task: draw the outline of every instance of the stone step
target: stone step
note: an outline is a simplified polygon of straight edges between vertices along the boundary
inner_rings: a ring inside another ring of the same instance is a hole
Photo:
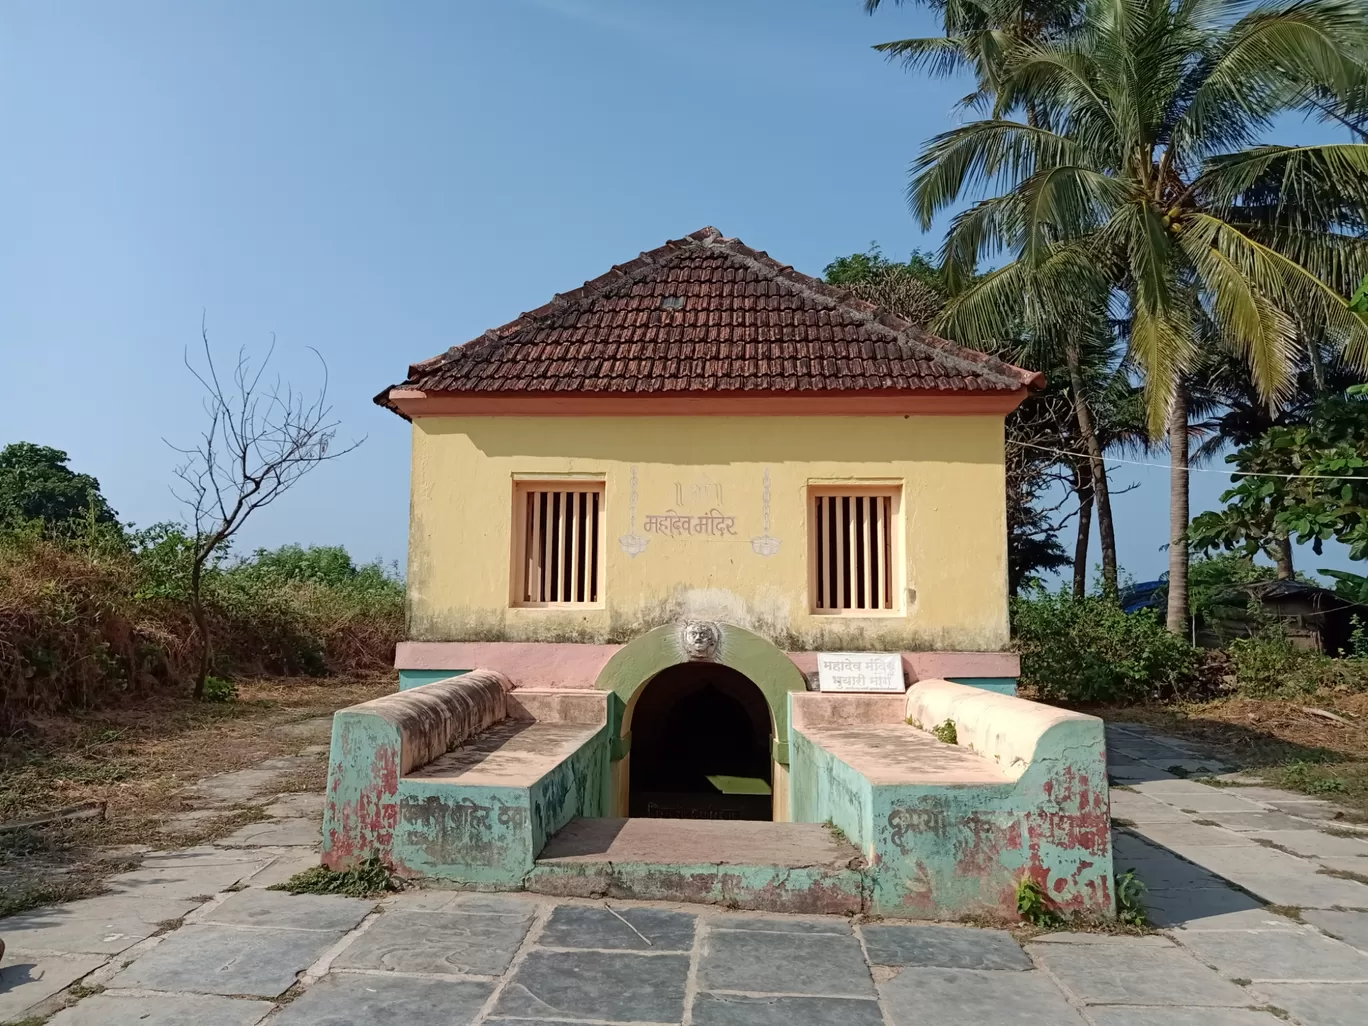
[[[698,820],[594,818],[573,820],[549,841],[526,882],[527,890],[555,896],[669,901],[724,905],[735,908],[796,913],[853,914],[865,909],[868,885],[860,852],[848,841],[822,824],[721,820]]]

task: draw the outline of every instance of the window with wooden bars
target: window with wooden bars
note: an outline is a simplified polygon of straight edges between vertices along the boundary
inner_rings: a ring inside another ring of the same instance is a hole
[[[809,550],[811,566],[810,583],[813,612],[824,614],[891,614],[898,610],[897,580],[899,499],[900,493],[897,488],[813,487],[809,489]]]
[[[513,534],[518,543],[514,555],[514,604],[523,606],[594,605],[602,600],[602,575],[604,511],[604,490],[602,481],[558,481],[554,482],[518,482],[515,489],[515,523],[521,528]]]

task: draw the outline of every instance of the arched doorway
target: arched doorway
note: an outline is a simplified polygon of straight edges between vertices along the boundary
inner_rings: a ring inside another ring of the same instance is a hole
[[[633,770],[642,753],[634,735],[636,706],[647,690],[665,671],[692,666],[732,669],[761,693],[768,712],[773,819],[785,822],[789,817],[788,778],[788,694],[806,689],[806,680],[782,649],[757,634],[728,623],[687,621],[658,627],[635,638],[614,654],[596,679],[596,688],[613,693],[609,703],[609,752],[611,776],[607,806],[613,816],[629,816]]]
[[[724,665],[700,662],[679,664],[655,674],[638,695],[632,719],[634,757],[629,788],[629,815],[635,817],[771,820],[771,718],[764,695],[754,683],[738,671]]]

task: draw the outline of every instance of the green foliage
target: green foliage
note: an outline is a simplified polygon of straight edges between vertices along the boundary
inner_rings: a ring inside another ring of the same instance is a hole
[[[1274,778],[1277,785],[1303,793],[1318,795],[1343,794],[1348,790],[1345,780],[1339,777],[1328,775],[1324,769],[1304,760],[1294,760],[1275,772]]]
[[[1352,603],[1368,605],[1368,576],[1360,575],[1336,569],[1321,568],[1318,572],[1333,579],[1335,583],[1334,589],[1338,597]]]
[[[1296,647],[1275,623],[1264,627],[1249,637],[1231,640],[1226,651],[1233,671],[1235,687],[1240,695],[1257,698],[1299,698],[1327,690],[1354,692],[1368,690],[1368,660],[1360,658],[1331,658],[1317,652]]]
[[[0,530],[13,529],[34,521],[49,531],[88,519],[100,523],[113,525],[117,523],[116,516],[101,493],[98,482],[93,476],[74,472],[68,467],[69,455],[60,450],[27,442],[15,442],[0,449]]]
[[[355,868],[336,872],[322,866],[312,867],[269,889],[287,892],[293,894],[329,894],[360,898],[371,898],[399,890],[401,885],[378,855],[371,855]]]
[[[958,742],[957,728],[955,722],[951,719],[947,719],[932,729],[931,733],[939,740],[943,743],[955,746]]]
[[[1220,547],[1252,554],[1267,547],[1270,539],[1294,537],[1301,542],[1310,542],[1318,555],[1325,540],[1336,539],[1349,547],[1351,559],[1368,559],[1368,425],[1368,397],[1351,388],[1350,394],[1328,398],[1317,404],[1313,418],[1306,424],[1273,427],[1226,458],[1236,469],[1233,486],[1220,496],[1226,508],[1207,512],[1193,520],[1193,544],[1206,549]]]
[[[277,584],[311,584],[352,590],[381,592],[388,595],[403,595],[403,584],[378,562],[357,566],[343,546],[311,546],[306,548],[296,544],[288,544],[274,550],[256,549],[252,556],[235,567],[234,572],[252,580]]]
[[[1021,683],[1044,699],[1075,702],[1130,701],[1158,697],[1179,691],[1191,680],[1201,656],[1187,641],[1168,632],[1152,609],[1126,614],[1112,596],[1076,597],[1063,590],[1052,593],[1039,589],[1011,602],[1013,632],[1021,657]]]
[[[212,675],[206,678],[205,688],[202,697],[203,701],[224,703],[236,701],[238,694],[237,685],[231,681]]]
[[[914,250],[906,263],[891,261],[883,255],[879,245],[875,241],[866,252],[837,258],[824,268],[824,278],[831,285],[848,286],[869,282],[892,273],[906,273],[932,287],[942,288],[942,281],[933,253]]]
[[[1366,275],[1359,284],[1350,302],[1350,309],[1356,313],[1361,315],[1368,314],[1368,275]]]
[[[1138,877],[1134,869],[1129,869],[1115,877],[1115,891],[1118,920],[1124,925],[1138,927],[1146,927],[1150,925],[1149,913],[1144,901],[1144,896],[1147,890],[1146,886]]]
[[[1352,629],[1350,636],[1349,653],[1352,658],[1368,660],[1368,624],[1359,614],[1354,614],[1351,618]]]
[[[1255,563],[1248,555],[1222,553],[1193,560],[1189,568],[1189,587],[1190,607],[1192,614],[1208,618],[1218,617],[1233,612],[1232,603],[1240,607],[1247,607],[1249,599],[1236,591],[1240,586],[1275,579],[1277,575],[1276,568]]]
[[[985,115],[934,137],[917,160],[908,192],[913,212],[925,228],[958,207],[942,250],[950,280],[973,273],[980,261],[1006,252],[1012,259],[955,295],[936,326],[962,341],[1008,337],[1024,317],[1041,328],[1064,332],[1084,307],[1097,311],[1122,295],[1130,362],[1147,384],[1150,425],[1162,432],[1176,380],[1197,365],[1201,350],[1221,348],[1240,355],[1262,399],[1274,402],[1291,389],[1301,335],[1322,339],[1360,370],[1368,369],[1368,322],[1350,310],[1346,298],[1368,270],[1368,253],[1356,235],[1368,212],[1368,144],[1258,145],[1270,124],[1317,103],[1361,110],[1368,13],[1362,0],[1279,0],[1259,6],[1194,4],[1175,0],[1091,0],[1058,24],[1032,21],[1021,44],[1017,8],[969,8],[970,30],[889,50],[920,68],[973,67],[980,85],[970,104]]]
[[[194,628],[187,601],[191,543],[182,527],[165,523],[126,535],[108,533],[109,524],[83,522],[55,536],[30,525],[0,534],[0,729],[8,729],[34,713],[81,709],[164,687],[184,687],[196,671]],[[204,590],[206,613],[215,635],[211,671],[222,679],[267,674],[324,674],[388,668],[404,628],[403,582],[376,564],[356,568],[338,549],[310,563],[309,550],[286,547],[283,559],[266,552],[232,564],[226,552],[207,566]]]
[[[1043,887],[1028,877],[1023,877],[1018,883],[1016,892],[1017,912],[1021,919],[1031,925],[1044,929],[1050,929],[1063,925],[1063,919],[1051,903]]]

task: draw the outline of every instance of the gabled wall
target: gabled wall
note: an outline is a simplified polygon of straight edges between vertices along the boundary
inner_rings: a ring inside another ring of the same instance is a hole
[[[786,649],[996,651],[1007,647],[1006,542],[1002,416],[424,418],[414,420],[409,584],[409,636],[415,640],[626,641],[658,625],[690,618],[721,620],[751,629]],[[604,600],[599,608],[547,609],[511,607],[513,484],[518,477],[599,476],[605,481]],[[895,579],[900,606],[894,616],[820,616],[809,611],[807,487],[833,483],[901,485],[901,556]],[[730,533],[673,536],[646,530],[648,517],[674,511],[694,518],[714,511],[728,518]]]

